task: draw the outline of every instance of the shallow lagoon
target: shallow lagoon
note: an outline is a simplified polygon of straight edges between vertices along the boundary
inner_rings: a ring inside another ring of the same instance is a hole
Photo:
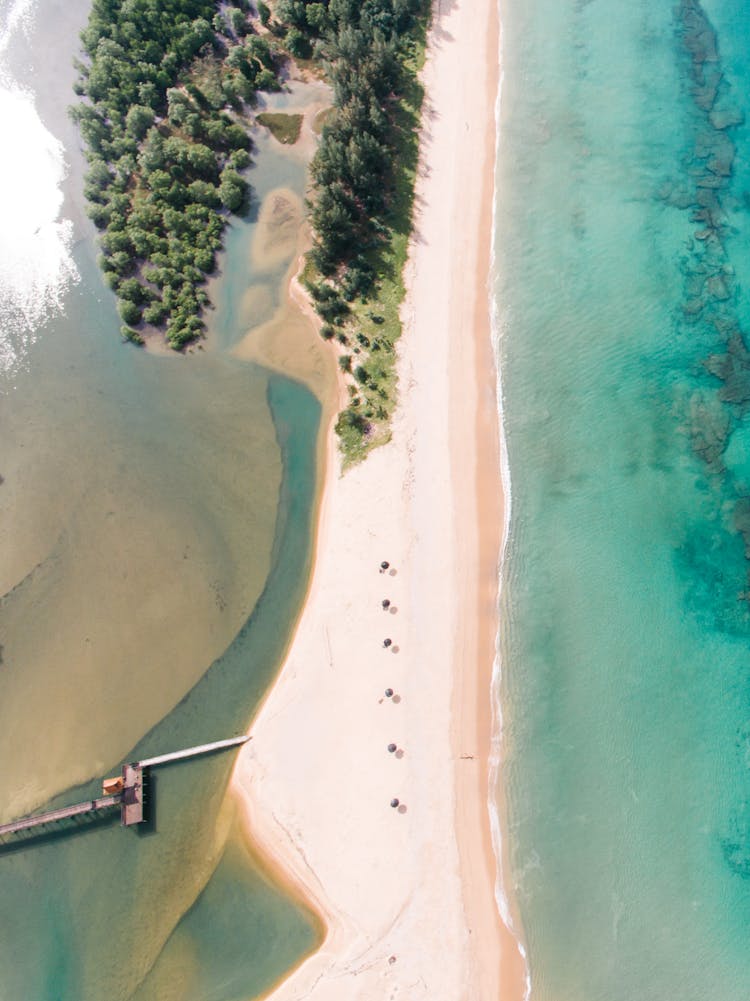
[[[4,28],[15,27],[2,78],[27,88],[48,133],[63,144],[67,166],[62,213],[73,231],[65,264],[78,280],[60,280],[45,319],[30,325],[19,313],[2,324],[14,354],[0,388],[1,554],[0,749],[6,774],[0,800],[4,820],[38,807],[88,797],[120,761],[241,732],[277,669],[305,589],[318,476],[316,453],[321,404],[306,388],[225,350],[247,332],[247,322],[188,357],[157,357],[120,344],[114,303],[96,268],[93,230],[82,215],[81,158],[65,109],[72,97],[72,57],[88,5],[43,0],[37,5],[10,3],[1,10]],[[36,841],[0,855],[0,982],[9,996],[39,999],[248,997],[265,989],[318,942],[317,920],[269,879],[244,846],[225,793],[232,755],[166,768],[153,778],[153,819],[145,830],[123,832],[115,822]],[[301,198],[305,166],[266,143],[258,178],[287,170],[286,184]],[[253,216],[232,226],[223,273],[234,275],[232,242],[252,244]],[[231,312],[234,292],[218,298],[217,321]],[[288,262],[282,260],[273,275],[275,296]],[[18,132],[15,155],[23,157],[23,131]],[[223,929],[221,957],[216,949],[217,928]]]

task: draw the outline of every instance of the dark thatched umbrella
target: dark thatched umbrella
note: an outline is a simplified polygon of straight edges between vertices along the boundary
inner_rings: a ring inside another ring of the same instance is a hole
[[[390,638],[385,638],[383,641],[383,645],[386,649],[389,648],[392,644],[392,639]]]
[[[394,743],[390,743],[387,748],[388,752],[390,753],[394,753],[397,749],[397,745]]]
[[[399,806],[399,802],[400,802],[398,798],[393,798],[390,802],[390,804],[392,808],[396,808]]]

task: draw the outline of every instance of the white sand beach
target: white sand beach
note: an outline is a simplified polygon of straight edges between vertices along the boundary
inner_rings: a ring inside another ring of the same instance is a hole
[[[488,301],[499,33],[495,0],[445,0],[436,7],[424,77],[426,88],[420,169],[399,355],[400,398],[391,442],[342,476],[331,431],[311,586],[287,659],[252,727],[253,739],[239,756],[233,783],[248,829],[263,856],[310,901],[327,926],[325,943],[272,992],[273,1001],[342,1001],[428,998],[433,1001],[523,998],[524,970],[515,942],[500,920],[494,897],[496,873],[489,824],[490,683],[497,626],[497,574],[503,524],[497,411]]]

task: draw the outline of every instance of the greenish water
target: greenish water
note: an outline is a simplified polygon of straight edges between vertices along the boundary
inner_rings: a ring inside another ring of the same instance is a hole
[[[236,346],[237,340],[252,326],[258,326],[270,320],[281,303],[284,277],[292,257],[292,252],[277,259],[263,261],[261,253],[252,254],[256,230],[254,225],[232,225],[227,232],[226,253],[222,260],[222,273],[214,297],[216,311],[211,318],[211,332],[221,347],[227,349]],[[258,152],[248,176],[253,188],[253,199],[249,219],[257,223],[260,206],[269,195],[280,189],[290,191],[302,198],[306,190],[306,166],[309,153],[302,143],[281,151],[278,143],[265,128],[257,127],[252,136]],[[322,83],[302,85],[292,81],[288,91],[264,96],[264,111],[301,112],[311,102],[326,102],[329,91]],[[253,272],[253,287],[248,291],[248,261]]]
[[[504,581],[501,635],[510,865],[506,880],[517,901],[530,967],[532,997],[557,1001],[693,1001],[745,999],[750,981],[747,930],[750,914],[748,512],[750,482],[748,415],[750,136],[747,125],[727,125],[749,112],[748,8],[737,1],[629,3],[536,0],[531,4],[503,4],[504,42],[496,256],[505,422],[512,487],[512,511]]]
[[[124,831],[115,822],[66,832],[48,839],[20,841],[0,856],[0,926],[9,932],[0,939],[0,967],[9,997],[69,998],[157,997],[146,978],[139,994],[133,993],[145,977],[158,977],[161,951],[188,934],[194,946],[197,984],[211,983],[210,972],[221,975],[209,996],[227,998],[257,994],[317,942],[317,928],[309,915],[299,910],[257,874],[247,873],[226,900],[222,892],[228,863],[220,862],[218,888],[209,883],[225,849],[216,826],[234,757],[221,755],[154,771],[151,781],[152,820],[144,830]],[[315,480],[314,450],[319,404],[293,384],[274,378],[269,385],[269,398],[284,457],[285,476],[281,493],[271,575],[251,617],[227,650],[176,708],[124,757],[129,760],[242,731],[279,664],[290,623],[301,601],[310,556],[309,523]],[[224,971],[214,959],[206,968],[200,956],[212,953],[210,946],[217,922],[234,923],[235,951],[240,966]],[[98,781],[66,792],[59,802],[74,802],[97,793]],[[193,997],[197,988],[192,979],[177,997]],[[266,929],[253,949],[253,927]],[[268,923],[277,930],[268,948]],[[254,914],[252,922],[242,923],[243,912]],[[233,898],[243,897],[239,913]]]
[[[77,33],[86,20],[86,2],[0,2],[0,97],[25,87],[45,128],[62,144],[68,176],[60,181],[61,217],[71,228],[59,273],[50,268],[37,278],[33,265],[51,251],[44,224],[17,237],[30,250],[23,270],[10,273],[0,254],[0,644],[0,759],[0,820],[92,795],[121,762],[244,731],[280,663],[309,575],[320,404],[304,387],[226,353],[245,329],[232,331],[233,294],[220,279],[217,314],[227,340],[187,357],[156,357],[120,344],[114,303],[97,270],[94,233],[82,214],[82,163],[75,132],[67,119]],[[320,940],[316,918],[271,882],[241,842],[225,792],[234,757],[225,755],[164,768],[152,776],[152,822],[137,831],[121,829],[116,819],[13,844],[0,853],[0,998],[48,1001],[235,999],[257,996],[295,964]],[[301,197],[305,170],[269,147],[256,173],[280,176]],[[2,156],[28,157],[25,105],[13,140]],[[236,264],[231,244],[223,263],[225,275],[255,280],[246,259]],[[232,240],[252,243],[253,218],[233,226]],[[44,309],[30,314],[23,306],[44,293],[43,280],[52,288]],[[15,197],[30,196],[19,182]]]

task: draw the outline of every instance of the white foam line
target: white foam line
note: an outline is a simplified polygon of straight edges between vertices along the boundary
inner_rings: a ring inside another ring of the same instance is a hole
[[[79,281],[79,275],[72,257],[73,223],[61,216],[63,201],[62,183],[67,173],[64,145],[46,128],[37,111],[34,93],[14,78],[7,65],[7,54],[21,31],[29,33],[33,22],[35,0],[0,1],[0,113],[7,132],[12,138],[0,156],[0,215],[4,222],[0,235],[0,374],[12,374],[24,361],[41,325],[64,308],[64,296],[69,286]]]
[[[502,598],[504,569],[510,532],[512,501],[511,479],[505,431],[502,368],[500,361],[500,347],[503,334],[501,326],[499,305],[496,292],[498,273],[496,247],[499,191],[497,177],[501,145],[501,118],[503,85],[504,81],[502,0],[498,0],[498,8],[500,31],[499,47],[500,73],[495,109],[496,135],[495,166],[495,180],[492,206],[492,237],[488,294],[491,323],[491,337],[497,363],[497,385],[496,390],[498,414],[500,470],[503,495],[503,531],[499,569],[498,598]],[[492,733],[489,766],[488,810],[497,871],[495,898],[501,918],[514,939],[525,966],[525,984],[524,1001],[529,1001],[531,994],[531,978],[527,954],[521,933],[515,926],[512,918],[509,898],[506,888],[506,874],[503,869],[502,834],[499,809],[495,797],[501,771],[503,736],[503,720],[500,690],[502,675],[502,651],[500,629],[498,626],[490,691],[492,718]]]

